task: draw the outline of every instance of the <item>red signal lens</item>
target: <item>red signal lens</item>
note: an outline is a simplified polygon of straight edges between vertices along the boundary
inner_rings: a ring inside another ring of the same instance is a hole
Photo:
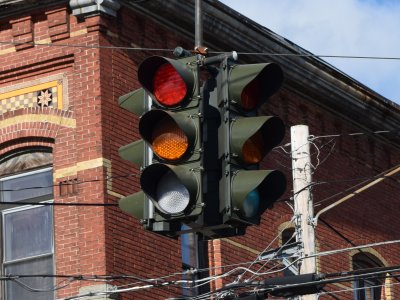
[[[261,97],[261,88],[260,83],[261,85],[260,79],[256,78],[248,84],[243,90],[241,96],[241,105],[243,109],[249,111],[255,109]]]
[[[244,144],[242,150],[243,158],[244,162],[250,164],[254,164],[258,163],[263,159],[264,155],[264,149],[265,145],[264,143],[263,136],[260,131],[258,131],[247,140]]]
[[[158,156],[164,159],[172,161],[179,159],[185,154],[189,146],[188,138],[182,129],[173,121],[169,118],[163,118],[157,123],[152,134],[152,142],[151,142],[154,153]]]
[[[160,104],[169,107],[174,106],[178,104],[185,98],[187,91],[186,83],[183,79],[171,64],[165,63],[158,68],[154,75],[153,82],[154,95]]]

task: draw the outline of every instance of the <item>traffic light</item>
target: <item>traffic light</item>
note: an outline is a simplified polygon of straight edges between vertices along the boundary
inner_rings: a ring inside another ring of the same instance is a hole
[[[159,233],[172,236],[180,234],[181,223],[189,224],[194,231],[201,232],[210,238],[243,234],[246,226],[259,223],[262,213],[274,203],[286,190],[286,179],[283,173],[277,170],[261,170],[259,165],[266,155],[283,140],[285,127],[281,119],[275,116],[257,116],[258,108],[281,87],[284,74],[278,64],[270,63],[241,65],[233,64],[226,58],[214,57],[201,60],[193,56],[178,60],[157,56],[144,59],[138,70],[138,79],[143,88],[120,97],[120,106],[140,116],[139,132],[142,139],[120,148],[120,156],[141,166],[140,184],[142,190],[132,195],[122,198],[119,203],[122,210],[142,220],[146,229]],[[209,79],[200,80],[200,70]]]
[[[143,139],[120,148],[121,157],[136,163],[144,158],[136,152],[148,153],[150,157],[143,166],[140,178],[141,189],[139,193],[120,199],[120,207],[127,212],[136,216],[140,215],[137,211],[143,209],[142,199],[149,199],[154,209],[149,209],[150,213],[143,217],[147,218],[146,228],[150,230],[170,233],[179,230],[181,222],[189,221],[195,219],[202,211],[201,144],[201,115],[198,67],[195,57],[178,60],[157,56],[153,56],[144,60],[138,70],[138,79],[143,88],[152,100],[146,111],[141,109],[141,104],[128,104],[128,102],[139,102],[138,99],[132,100],[137,93],[131,93],[120,98],[120,105],[134,112],[144,112],[141,116],[139,124],[139,133]]]
[[[251,64],[244,65],[230,64],[226,58],[219,68],[219,72],[217,76],[217,94],[213,98],[214,105],[220,108],[221,118],[221,125],[219,129],[219,154],[221,158],[222,172],[219,189],[220,197],[220,211],[223,216],[223,223],[235,226],[245,226],[255,224],[259,224],[262,213],[274,203],[284,192],[286,188],[286,179],[283,173],[277,170],[260,170],[259,165],[266,155],[270,151],[282,141],[285,133],[285,127],[283,121],[275,116],[257,116],[257,110],[267,99],[279,89],[283,81],[283,73],[279,65],[273,63]]]
[[[124,211],[138,219],[142,220],[148,217],[148,203],[144,193],[140,191],[136,193],[119,199],[119,207]],[[119,148],[119,154],[123,159],[131,162],[142,168],[148,164],[147,154],[149,148],[142,139],[139,140]],[[120,97],[119,100],[119,105],[123,108],[131,112],[140,117],[147,109],[147,105],[146,96],[144,90],[141,88]]]

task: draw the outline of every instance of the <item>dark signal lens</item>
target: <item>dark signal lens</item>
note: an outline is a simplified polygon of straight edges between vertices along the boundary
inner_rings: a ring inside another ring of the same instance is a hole
[[[256,78],[250,82],[243,90],[241,96],[241,105],[244,110],[249,111],[250,111],[256,108],[261,97],[261,88],[260,83],[261,85],[260,79]]]
[[[250,164],[254,164],[258,163],[263,159],[264,155],[264,148],[265,146],[263,138],[261,131],[258,131],[252,136],[243,144],[242,153],[244,162]]]
[[[159,103],[165,106],[170,107],[174,106],[178,104],[185,98],[187,91],[186,83],[172,65],[168,63],[165,63],[158,68],[154,75],[153,82],[154,95]]]
[[[258,215],[260,204],[260,195],[257,189],[255,189],[250,192],[249,193],[244,200],[243,205],[243,210],[242,212],[245,218],[252,218]]]

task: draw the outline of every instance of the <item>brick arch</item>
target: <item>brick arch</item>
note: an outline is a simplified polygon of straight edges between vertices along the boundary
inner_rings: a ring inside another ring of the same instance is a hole
[[[19,147],[40,146],[44,146],[52,148],[59,132],[64,129],[75,129],[76,125],[76,121],[73,117],[73,113],[69,111],[65,111],[46,107],[48,108],[24,108],[2,114],[0,117],[0,155]]]
[[[362,252],[355,250],[351,251],[349,254],[350,262],[349,260],[350,268],[351,269],[353,269],[352,262],[353,264],[353,258],[365,256],[365,260],[371,260],[371,264],[372,262],[378,265],[387,266],[389,265],[388,261],[376,250],[370,247],[369,247],[362,249]]]
[[[389,266],[388,261],[376,250],[370,247],[362,249],[362,252],[354,250],[349,253],[350,270],[354,270],[353,261],[358,259],[367,263],[367,264],[371,264],[371,267],[378,267]],[[393,299],[392,278],[387,277],[383,279],[381,292],[380,299],[384,299],[389,300]],[[389,272],[384,274],[391,274]]]
[[[279,225],[277,229],[277,233],[279,236],[279,244],[282,245],[282,233],[286,230],[290,229],[294,229],[295,228],[295,224],[291,221],[285,221]]]
[[[39,123],[33,122],[18,124],[9,127],[6,133],[1,134],[0,139],[0,148],[3,143],[7,144],[15,140],[23,140],[31,138],[36,139],[41,137],[47,139],[45,138],[55,139],[57,135],[57,130],[50,130],[45,127],[44,129],[45,125]],[[22,129],[18,129],[18,127],[25,127]]]
[[[49,149],[53,150],[55,140],[52,138],[45,137],[39,136],[27,136],[29,137],[25,137],[14,139],[8,140],[7,142],[3,143],[0,144],[0,157],[4,155],[25,149],[32,148],[38,148],[40,147]]]

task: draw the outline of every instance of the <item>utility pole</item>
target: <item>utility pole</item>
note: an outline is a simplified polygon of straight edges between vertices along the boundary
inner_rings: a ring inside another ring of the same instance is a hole
[[[304,125],[291,126],[291,143],[293,182],[293,186],[297,240],[302,243],[302,255],[303,259],[300,266],[300,274],[316,273],[316,261],[315,257],[307,257],[315,253],[315,236],[314,229],[312,222],[314,212],[313,207],[313,202],[311,192],[311,183],[312,181],[310,153],[309,132],[308,126]],[[316,294],[302,296],[302,299],[307,300],[314,300],[318,299]]]

